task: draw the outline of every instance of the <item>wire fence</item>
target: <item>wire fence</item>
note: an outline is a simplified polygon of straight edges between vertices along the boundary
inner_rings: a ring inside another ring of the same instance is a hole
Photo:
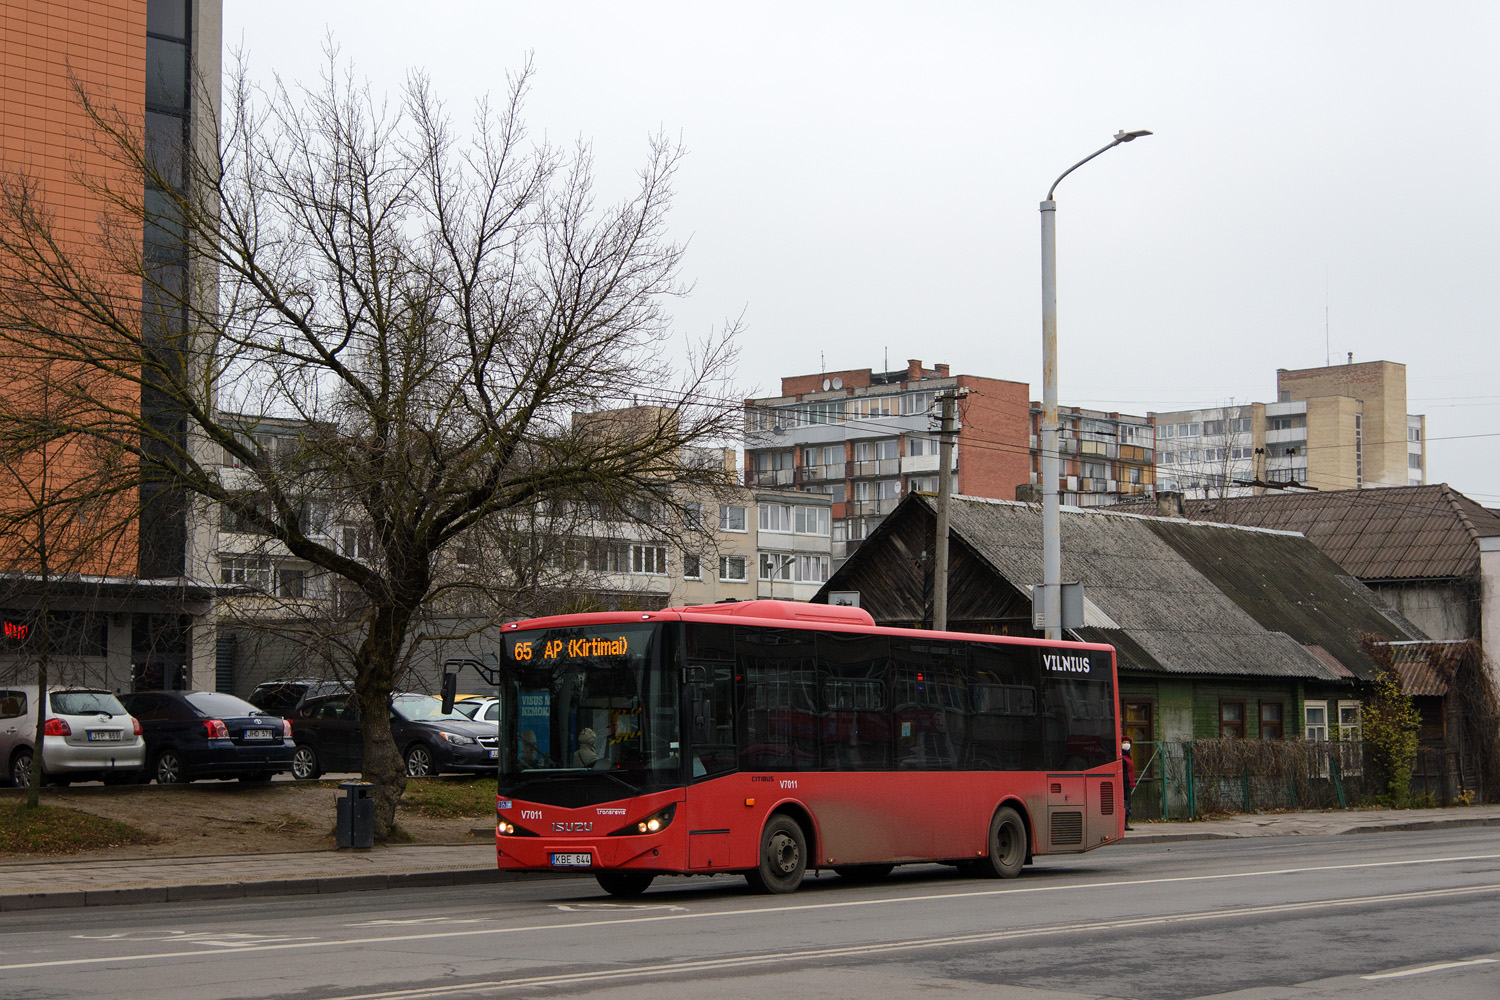
[[[1367,761],[1365,743],[1295,740],[1208,739],[1184,742],[1137,743],[1138,781],[1131,799],[1132,818],[1186,820],[1218,815],[1269,810],[1350,808],[1374,803],[1386,790],[1387,780]],[[1420,748],[1410,789],[1414,802],[1447,806],[1466,794],[1443,749]]]

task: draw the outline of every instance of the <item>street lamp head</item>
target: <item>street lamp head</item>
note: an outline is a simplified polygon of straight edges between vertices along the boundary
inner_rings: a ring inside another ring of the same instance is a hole
[[[1136,138],[1154,134],[1150,131],[1146,130],[1137,130],[1128,132],[1122,131],[1115,133],[1114,139],[1118,143],[1130,142]]]

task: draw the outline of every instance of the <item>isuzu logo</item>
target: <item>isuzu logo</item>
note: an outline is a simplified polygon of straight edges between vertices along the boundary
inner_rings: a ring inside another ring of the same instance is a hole
[[[553,832],[559,833],[582,832],[590,832],[594,823],[590,822],[554,822],[552,825]]]

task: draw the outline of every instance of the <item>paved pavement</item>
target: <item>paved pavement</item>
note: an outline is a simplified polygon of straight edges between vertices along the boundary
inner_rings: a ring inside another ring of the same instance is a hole
[[[270,854],[93,860],[15,859],[0,861],[0,911],[353,891],[392,888],[491,883],[550,876],[497,871],[493,842],[480,838],[477,843],[383,847],[365,851],[322,851]],[[1148,843],[1269,836],[1313,836],[1474,826],[1500,826],[1500,804],[1461,808],[1418,810],[1367,810],[1240,815],[1197,822],[1137,823],[1125,840]]]

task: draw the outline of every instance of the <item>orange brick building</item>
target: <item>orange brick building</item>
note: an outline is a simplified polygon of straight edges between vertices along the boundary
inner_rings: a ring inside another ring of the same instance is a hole
[[[111,245],[142,245],[143,233],[126,231],[90,186],[129,192],[133,182],[148,205],[154,194],[95,145],[89,119],[77,101],[75,86],[114,109],[151,144],[198,142],[218,111],[201,105],[217,101],[221,38],[221,0],[6,0],[0,22],[0,169],[8,183],[29,183],[65,253],[87,268],[93,253],[101,266],[94,275],[112,273],[103,258]],[[0,617],[15,627],[0,648],[0,672],[22,670],[35,651],[13,637],[32,635],[44,599],[65,640],[53,653],[63,681],[116,688],[205,681],[212,687],[212,626],[204,620],[212,590],[193,580],[188,506],[178,498],[143,494],[148,514],[138,521],[121,512],[135,508],[134,497],[55,521],[38,518],[13,532],[0,560]],[[38,497],[84,488],[98,478],[100,464],[85,445],[62,441],[0,470],[0,511],[36,507]],[[40,390],[68,376],[63,363],[9,358],[4,387],[16,408],[34,415],[68,403]],[[184,283],[190,266],[185,246],[144,239],[145,265]],[[136,385],[122,382],[118,408],[170,421]],[[143,300],[138,276],[109,291],[127,304]],[[63,578],[39,589],[44,524],[48,575]]]

